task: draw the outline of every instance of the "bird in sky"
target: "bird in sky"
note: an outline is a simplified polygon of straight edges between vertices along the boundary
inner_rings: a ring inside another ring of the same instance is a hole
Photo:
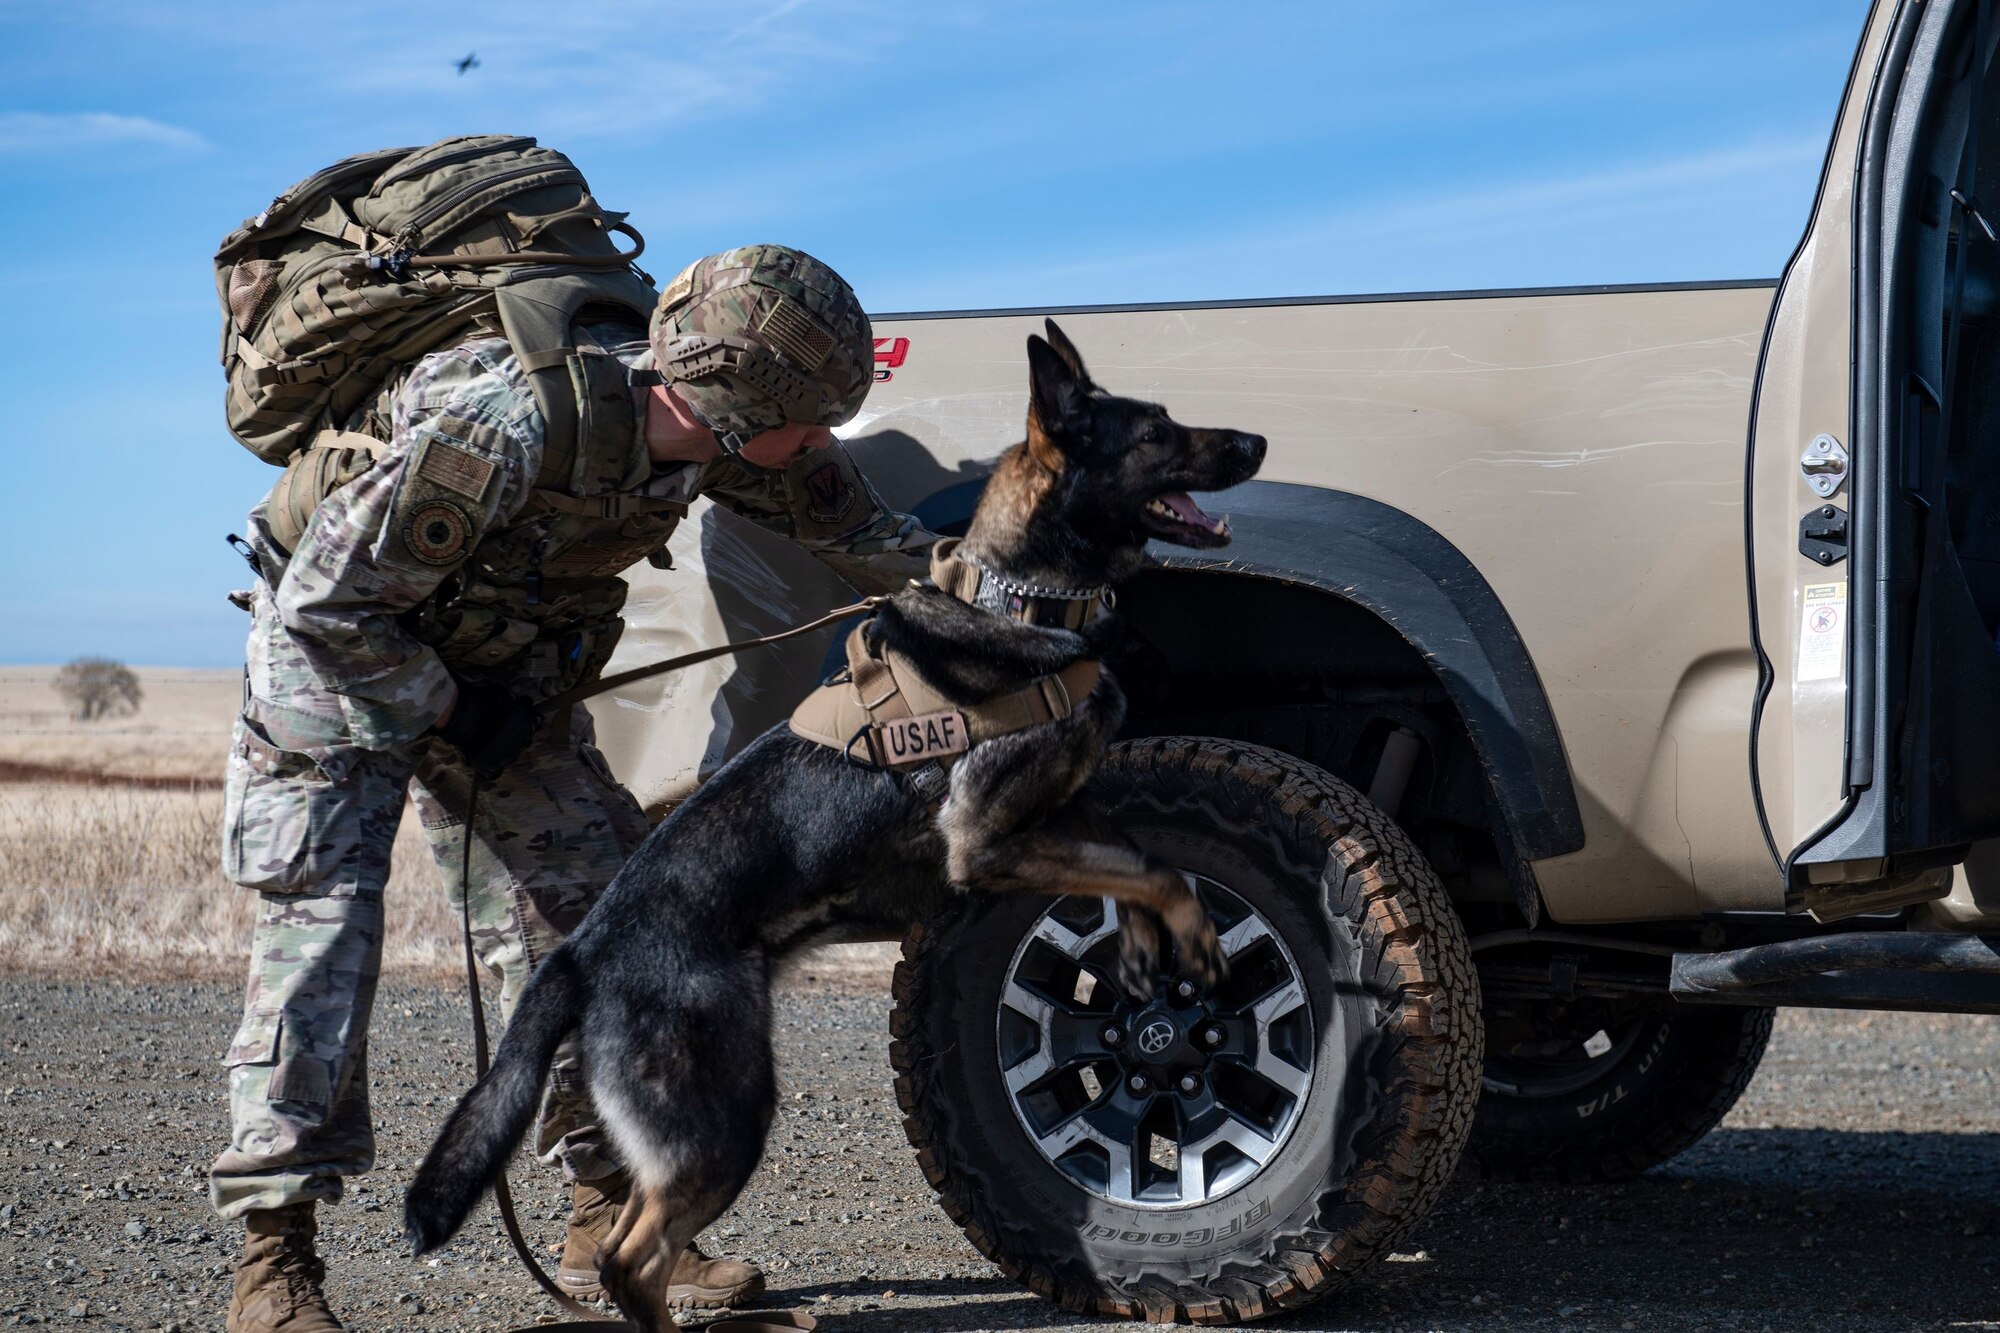
[[[462,76],[471,69],[478,67],[480,63],[475,51],[455,62],[458,74]]]

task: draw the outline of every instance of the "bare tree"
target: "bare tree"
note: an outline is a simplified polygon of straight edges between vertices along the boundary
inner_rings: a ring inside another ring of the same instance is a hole
[[[53,682],[54,688],[74,704],[76,719],[86,721],[116,714],[136,712],[142,699],[142,690],[135,674],[123,664],[112,659],[97,657],[82,657],[72,661],[60,669]]]

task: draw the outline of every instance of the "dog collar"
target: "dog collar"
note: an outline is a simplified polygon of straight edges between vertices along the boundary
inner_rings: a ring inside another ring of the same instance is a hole
[[[1115,606],[1115,592],[1106,585],[1084,588],[1051,587],[1012,581],[962,550],[962,538],[941,539],[931,550],[931,579],[939,588],[961,601],[1026,624],[1078,630]]]

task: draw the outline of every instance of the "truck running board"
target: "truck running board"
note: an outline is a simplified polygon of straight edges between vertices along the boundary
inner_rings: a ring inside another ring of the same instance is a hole
[[[1857,932],[1779,942],[1720,953],[1680,953],[1673,956],[1670,991],[1682,1003],[1950,1012],[2000,1013],[2000,937],[1920,932]]]

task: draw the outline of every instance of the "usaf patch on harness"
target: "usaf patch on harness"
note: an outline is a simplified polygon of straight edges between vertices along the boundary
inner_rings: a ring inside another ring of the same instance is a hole
[[[962,753],[969,748],[970,740],[963,712],[954,709],[915,715],[879,724],[875,731],[880,762],[893,766]]]

